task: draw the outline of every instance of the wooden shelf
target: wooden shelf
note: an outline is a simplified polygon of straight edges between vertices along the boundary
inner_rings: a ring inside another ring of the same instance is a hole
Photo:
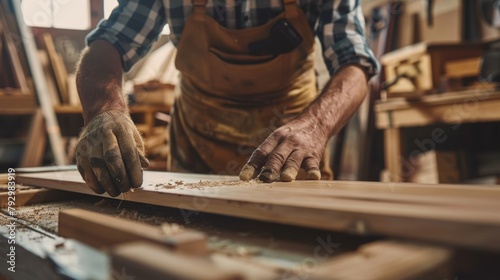
[[[401,98],[378,103],[375,108],[377,117],[376,122],[377,127],[381,129],[403,127],[425,126],[436,123],[445,123],[449,124],[464,123],[483,122],[500,121],[500,91],[482,90],[469,90],[467,91],[428,95],[412,101]]]

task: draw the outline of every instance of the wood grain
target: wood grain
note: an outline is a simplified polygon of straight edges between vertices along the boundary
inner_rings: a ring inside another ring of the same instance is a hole
[[[164,227],[158,227],[138,222],[112,217],[111,216],[81,209],[70,209],[59,212],[59,235],[66,237],[75,239],[100,249],[107,248],[120,244],[133,241],[148,241],[167,248],[171,250],[193,255],[198,255],[205,254],[207,251],[205,234],[192,230],[184,230],[170,233],[164,230]]]
[[[186,280],[190,279],[209,280],[221,280],[244,279],[237,272],[226,267],[218,267],[206,257],[191,257],[166,251],[151,243],[141,242],[135,242],[121,245],[112,250],[111,255],[113,274],[122,275],[126,270],[126,274],[141,279],[171,279]]]
[[[356,279],[373,280],[425,279],[447,279],[451,264],[453,254],[452,250],[438,247],[394,241],[379,241],[364,245],[355,252],[346,253],[332,259],[321,265],[314,273],[311,278],[316,280],[323,279],[352,280]]]
[[[21,190],[17,191],[13,197],[15,197],[15,206],[18,207],[24,206],[41,203],[57,201],[66,200],[73,198],[77,196],[77,194],[63,191],[47,189],[30,189],[26,190]],[[0,192],[0,208],[7,208],[8,204],[9,196],[8,192]]]
[[[158,172],[144,172],[145,182],[141,188],[125,194],[122,199],[150,204],[240,217],[272,222],[330,230],[345,231],[360,234],[378,234],[397,237],[403,237],[500,252],[500,189],[495,187],[442,185],[436,186],[399,183],[386,184],[380,183],[329,181],[298,181],[290,183],[259,184],[255,183],[234,183],[234,177],[222,177],[229,181],[189,185],[204,180],[222,180],[216,176]],[[83,181],[77,171],[17,175],[17,182],[25,184],[84,193],[93,194]],[[182,185],[168,186],[167,182],[181,181]]]

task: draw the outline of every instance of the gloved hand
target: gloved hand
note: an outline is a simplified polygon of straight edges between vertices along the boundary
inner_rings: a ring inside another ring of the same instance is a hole
[[[111,196],[117,196],[130,190],[130,188],[136,188],[142,186],[143,176],[142,168],[148,167],[149,163],[144,154],[144,143],[134,124],[128,115],[119,111],[106,111],[94,117],[84,128],[79,138],[76,148],[76,161],[78,169],[82,177],[89,187],[95,192],[99,194],[106,192]]]
[[[278,180],[289,182],[295,180],[300,168],[304,169],[307,175],[306,179],[311,180],[319,180],[321,177],[319,166],[328,140],[328,135],[324,128],[320,126],[312,118],[303,117],[294,120],[277,129],[255,150],[247,163],[242,169],[239,176],[241,180],[249,180],[258,177],[261,181],[268,182],[272,182]]]

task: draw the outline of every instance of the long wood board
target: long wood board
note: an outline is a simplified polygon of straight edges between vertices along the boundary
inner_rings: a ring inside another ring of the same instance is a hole
[[[329,181],[298,181],[290,183],[275,183],[271,184],[236,182],[235,177],[227,177],[161,172],[145,172],[143,187],[115,198],[155,205],[234,216],[272,222],[330,230],[345,231],[360,234],[375,234],[416,239],[485,250],[500,251],[500,188],[475,186],[470,187],[447,185],[389,184],[381,183]],[[62,171],[30,174],[17,174],[16,182],[28,185],[92,194],[76,171]],[[191,212],[180,210],[188,220]],[[200,181],[217,181],[210,184],[206,182],[195,184]]]

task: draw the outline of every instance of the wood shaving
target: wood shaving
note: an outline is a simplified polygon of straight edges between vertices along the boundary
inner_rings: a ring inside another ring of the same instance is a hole
[[[179,224],[173,223],[172,224],[166,223],[162,223],[160,226],[160,227],[162,234],[167,235],[169,236],[178,234],[184,231],[184,227],[183,229]]]
[[[201,180],[197,183],[189,183],[184,185],[184,186],[192,188],[209,187],[214,187],[233,186],[253,186],[257,185],[262,182],[258,180],[244,181],[204,181]]]

